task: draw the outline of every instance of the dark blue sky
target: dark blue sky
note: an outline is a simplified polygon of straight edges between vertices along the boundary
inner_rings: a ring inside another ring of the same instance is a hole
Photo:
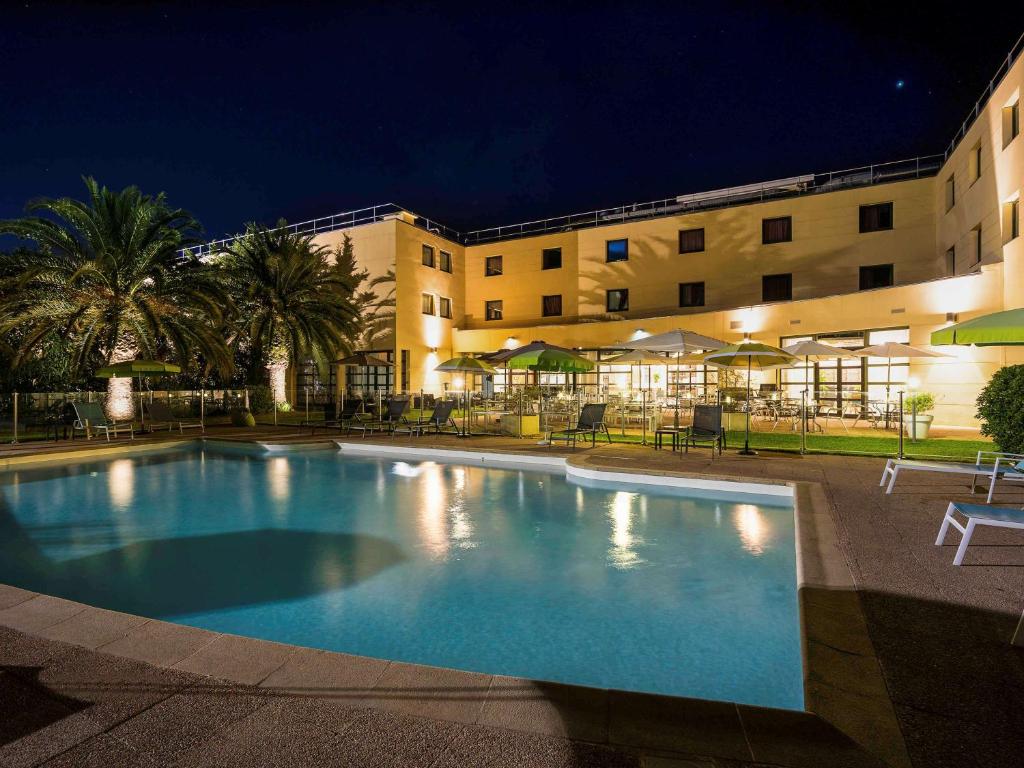
[[[32,196],[81,195],[80,175],[91,174],[109,186],[137,185],[195,213],[211,237],[237,231],[245,221],[300,220],[375,203],[395,202],[454,227],[467,229],[942,151],[1024,25],[1015,3],[753,3],[592,3],[545,10],[545,5],[307,4],[256,5],[28,3],[6,4],[0,14],[0,102],[4,107],[0,128],[0,217],[16,216]]]

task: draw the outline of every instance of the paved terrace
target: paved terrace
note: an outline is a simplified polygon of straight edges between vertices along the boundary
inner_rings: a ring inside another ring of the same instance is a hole
[[[482,675],[474,687],[439,670],[351,657],[226,636],[95,609],[0,586],[0,660],[0,766],[66,765],[625,766],[723,768],[745,766],[854,766],[879,764],[819,718],[730,705],[698,706],[687,700],[638,699],[615,693],[580,699],[571,688]],[[822,713],[872,750],[873,711],[863,683],[880,669],[911,763],[921,768],[948,766],[1019,766],[1024,749],[1024,650],[1008,645],[1024,596],[1024,542],[1018,532],[980,531],[963,567],[951,566],[956,537],[944,548],[932,544],[947,500],[971,498],[966,482],[957,476],[907,475],[888,498],[878,487],[882,460],[851,457],[770,455],[710,459],[706,449],[681,456],[637,446],[613,445],[581,450],[594,465],[635,470],[667,470],[819,483],[829,504],[870,636],[870,649],[845,642],[841,631],[808,640],[809,653],[835,655],[846,679],[808,680]],[[386,444],[565,454],[513,439],[399,438]],[[282,442],[309,442],[293,429],[247,431],[210,429],[208,437]],[[37,452],[68,450],[62,445],[4,446],[0,461]],[[997,503],[1024,505],[1024,493],[1011,487],[996,495]],[[75,443],[78,450],[105,450],[106,442]],[[138,447],[167,439],[135,440]]]

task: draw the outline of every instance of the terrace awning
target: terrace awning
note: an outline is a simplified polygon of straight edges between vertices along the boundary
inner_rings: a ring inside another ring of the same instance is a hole
[[[930,340],[932,345],[1016,346],[1024,344],[1024,307],[990,314],[968,320],[933,332]]]

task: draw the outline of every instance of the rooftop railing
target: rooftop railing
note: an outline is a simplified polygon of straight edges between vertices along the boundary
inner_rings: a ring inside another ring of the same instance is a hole
[[[963,139],[1000,83],[1007,74],[1016,60],[1024,50],[1024,34],[1022,34],[1013,45],[1005,58],[1000,64],[996,72],[966,118],[943,154],[943,160],[947,159]]]
[[[465,234],[463,243],[471,245],[565,231],[708,210],[904,180],[934,176],[940,168],[944,159],[943,154],[922,157],[837,171],[833,171],[680,196],[664,199],[472,231]]]

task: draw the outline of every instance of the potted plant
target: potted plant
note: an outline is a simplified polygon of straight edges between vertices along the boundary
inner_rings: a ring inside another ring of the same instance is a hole
[[[934,416],[929,412],[935,407],[935,397],[929,393],[918,393],[904,397],[903,406],[903,427],[910,440],[927,439]]]

